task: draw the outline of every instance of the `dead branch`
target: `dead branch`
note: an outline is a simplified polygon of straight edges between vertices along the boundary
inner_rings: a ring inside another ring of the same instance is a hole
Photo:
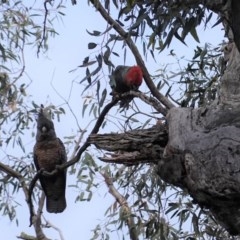
[[[118,202],[122,209],[124,217],[124,219],[128,227],[130,235],[130,239],[133,240],[137,240],[139,239],[135,225],[134,219],[132,216],[131,208],[128,205],[127,201],[119,192],[114,186],[113,183],[112,178],[111,178],[105,173],[101,173],[104,178],[106,185],[108,186],[109,192],[116,200]]]
[[[89,136],[89,143],[93,144],[99,149],[111,152],[114,152],[114,154],[107,154],[110,156],[105,155],[99,159],[105,162],[117,163],[122,164],[127,164],[152,163],[156,163],[160,160],[163,153],[168,140],[168,134],[165,125],[159,124],[147,129],[134,130],[124,133],[119,134],[115,133],[109,134],[93,134]]]

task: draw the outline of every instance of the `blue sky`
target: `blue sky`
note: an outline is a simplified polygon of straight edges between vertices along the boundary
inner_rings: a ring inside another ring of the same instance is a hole
[[[77,6],[72,6],[69,1],[65,10],[66,17],[63,17],[63,21],[56,22],[56,30],[61,34],[50,41],[49,46],[49,52],[45,55],[37,58],[36,53],[36,49],[32,47],[28,47],[25,55],[26,67],[26,71],[28,75],[24,75],[24,79],[31,79],[32,83],[27,92],[36,103],[50,104],[59,105],[63,104],[63,100],[58,95],[55,90],[67,100],[73,81],[79,82],[84,76],[86,70],[80,70],[70,73],[70,70],[76,68],[89,53],[87,46],[88,42],[95,40],[87,34],[86,29],[90,31],[101,29],[100,31],[104,29],[106,25],[99,14],[90,6],[85,3],[88,1],[78,1]],[[98,176],[101,188],[96,191],[91,202],[74,202],[78,191],[72,188],[67,188],[67,199],[68,207],[63,213],[55,215],[46,213],[44,206],[44,216],[48,220],[62,231],[65,240],[89,239],[92,236],[91,231],[96,225],[104,220],[104,213],[109,205],[114,203],[114,199],[108,193],[103,180],[100,175]],[[6,218],[1,217],[0,222],[0,229],[3,233],[1,235],[2,239],[14,239],[23,231],[29,234],[34,234],[33,229],[28,227],[29,223],[29,212],[23,196],[19,196],[19,201],[22,205],[18,209],[19,228],[12,221],[12,223]],[[157,57],[158,62],[154,63],[149,56],[149,58],[146,64],[150,72],[165,63],[174,61],[168,55],[171,49],[186,57],[190,52],[189,59],[192,53],[191,49],[195,42],[190,36],[187,40],[189,48],[176,41],[166,50]],[[78,119],[81,128],[86,128],[89,122],[89,118],[82,119],[81,110],[81,104],[83,100],[81,94],[81,86],[75,82],[69,102]],[[69,115],[62,116],[61,122],[55,122],[55,126],[58,136],[62,138],[76,133],[77,129],[75,121],[69,112]],[[204,45],[205,42],[210,42],[215,45],[220,42],[223,34],[219,28],[209,29],[210,31],[203,32],[203,27],[199,27],[201,32],[200,37],[201,41],[200,45]],[[46,229],[45,232],[47,236],[53,239],[59,239],[58,233],[54,230]],[[34,144],[34,139],[27,139],[26,145],[30,152]],[[135,64],[133,57],[129,54],[127,60],[127,64],[131,65]],[[115,63],[115,65],[124,64],[122,55]],[[68,185],[76,180],[72,177],[68,177]],[[113,233],[112,239],[118,239],[118,233]],[[140,90],[145,90],[143,85]]]

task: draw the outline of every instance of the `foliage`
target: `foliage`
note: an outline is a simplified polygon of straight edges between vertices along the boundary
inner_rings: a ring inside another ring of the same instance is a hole
[[[186,66],[175,73],[174,71],[170,77],[170,79],[178,77],[177,85],[180,85],[181,91],[179,94],[182,97],[176,101],[181,107],[196,107],[194,106],[200,107],[207,106],[220,96],[218,94],[218,89],[220,78],[222,75],[226,66],[221,51],[221,45],[218,47],[213,47],[207,43],[204,47],[197,47],[194,51],[193,58],[188,62]]]
[[[126,64],[129,50],[125,39],[133,39],[135,44],[141,47],[141,53],[146,59],[149,55],[156,61],[156,55],[165,50],[171,43],[174,38],[185,44],[186,38],[189,33],[198,43],[199,39],[197,26],[202,25],[207,26],[213,15],[204,7],[200,5],[189,5],[175,1],[115,1],[101,1],[105,9],[113,13],[116,22],[127,35],[120,35],[109,22],[103,31],[98,25],[96,30],[87,30],[92,40],[88,43],[89,55],[84,57],[81,64],[76,70],[84,68],[86,74],[79,82],[83,87],[83,96],[89,88],[94,94],[92,98],[86,97],[83,102],[82,115],[95,120],[99,117],[103,108],[111,99],[107,75],[112,73],[116,59],[123,59]],[[186,192],[162,181],[156,173],[154,164],[130,166],[98,163],[97,156],[101,154],[91,149],[82,154],[81,161],[70,167],[70,173],[78,180],[71,186],[80,189],[76,201],[91,201],[94,191],[99,185],[96,175],[106,174],[113,179],[113,184],[126,201],[131,211],[131,216],[135,222],[138,237],[146,239],[209,239],[229,239],[229,235],[216,223],[209,212],[195,204]],[[28,134],[32,138],[35,133],[31,130],[35,126],[34,115],[39,107],[33,100],[29,100],[28,86],[30,85],[25,74],[24,49],[26,45],[33,45],[37,53],[48,50],[48,38],[56,35],[54,28],[54,19],[63,15],[62,10],[63,6],[61,1],[52,5],[47,1],[41,7],[44,13],[22,1],[2,1],[1,6],[0,49],[2,59],[0,69],[0,143],[2,148],[7,150],[5,156],[1,161],[5,163],[12,169],[22,175],[28,185],[35,174],[31,152],[25,148],[23,137]],[[162,74],[152,75],[156,87],[183,107],[205,106],[216,99],[218,83],[223,71],[224,65],[220,49],[207,44],[203,47],[198,46],[194,51],[192,59],[188,61],[187,65],[174,72],[168,72],[167,66],[162,67]],[[155,124],[156,120],[163,118],[162,114],[152,112],[152,108],[148,106],[142,110],[138,105],[138,100],[134,100],[129,111],[117,111],[115,116],[108,114],[102,125],[103,130],[112,125],[123,131],[136,128],[145,128]],[[20,180],[1,170],[1,187],[0,210],[2,215],[6,215],[12,220],[17,218],[15,209],[18,205],[15,198],[19,192],[21,184]],[[102,226],[98,225],[93,231],[92,239],[109,239],[112,231],[124,229],[126,232],[125,224],[128,217],[123,207],[116,201],[105,210],[106,221]],[[51,111],[55,117],[64,113],[64,109],[50,106]],[[47,20],[42,23],[46,16],[46,6],[53,10]],[[72,147],[75,136],[66,138]],[[33,197],[37,200],[41,195],[37,189]],[[16,153],[8,154],[9,149],[15,148]],[[149,89],[145,89],[145,94],[151,96]],[[80,138],[86,135],[83,129]],[[89,1],[94,5],[98,1]],[[22,157],[17,157],[20,150]],[[176,88],[179,93],[174,95]]]

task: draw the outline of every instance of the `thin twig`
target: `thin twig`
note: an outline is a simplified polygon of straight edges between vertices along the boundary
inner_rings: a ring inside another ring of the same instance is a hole
[[[114,28],[119,35],[123,38],[135,57],[137,63],[141,68],[143,72],[144,78],[147,85],[154,97],[155,97],[168,109],[169,109],[175,106],[174,105],[170,100],[160,93],[153,82],[141,56],[136,46],[131,38],[128,34],[128,33],[124,31],[122,27],[114,20],[104,8],[100,2],[101,1],[95,0],[90,0],[90,1],[96,9],[102,16],[107,22],[110,25]]]
[[[104,178],[106,185],[108,186],[109,192],[116,200],[120,205],[123,211],[125,219],[125,221],[128,227],[131,240],[137,240],[139,239],[135,225],[134,218],[132,217],[132,213],[130,208],[128,205],[127,201],[119,192],[114,186],[113,183],[112,178],[110,177],[105,173],[101,172],[101,174]]]
[[[22,64],[23,62],[22,69],[21,68],[20,73],[18,75],[11,84],[12,85],[13,85],[22,77],[26,67],[25,64],[24,49],[25,43],[25,39],[23,36],[23,43],[21,49],[20,47],[21,51],[21,56],[22,54],[21,58]]]
[[[57,90],[53,84],[53,76],[50,85],[51,83],[51,86],[57,95],[62,99],[69,109],[75,120],[78,127],[79,131],[83,131],[82,130],[79,124],[77,117],[71,107],[69,103],[69,96],[68,99],[65,99],[64,96],[61,95]],[[72,86],[73,82],[71,85],[70,95],[72,91]]]
[[[167,109],[162,106],[161,103],[154,98],[153,97],[149,97],[143,93],[139,91],[131,91],[127,92],[121,95],[121,99],[122,97],[123,99],[128,96],[134,96],[139,98],[146,103],[150,105],[154,108],[160,113],[164,116],[166,116],[167,112]]]
[[[33,223],[33,218],[35,215],[34,210],[33,212],[33,208],[32,197],[31,198],[33,190],[36,183],[43,171],[43,169],[40,169],[36,174],[32,180],[29,186],[29,193],[27,201],[29,203],[30,217],[30,223],[29,227],[31,227]]]
[[[64,239],[61,229],[60,229],[47,220],[45,219],[47,218],[43,217],[46,222],[46,227],[50,227],[57,231],[59,233],[60,239],[60,240],[64,240]]]
[[[37,52],[37,56],[39,56],[40,50],[44,41],[46,40],[46,25],[48,12],[49,12],[47,7],[47,3],[51,4],[51,1],[53,0],[45,0],[44,2],[44,6],[45,12],[43,24],[43,31],[41,40],[38,46]]]

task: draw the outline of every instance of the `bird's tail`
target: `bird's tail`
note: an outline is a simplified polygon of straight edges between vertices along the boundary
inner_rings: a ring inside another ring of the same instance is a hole
[[[49,213],[59,213],[63,212],[66,207],[66,202],[65,195],[61,195],[63,196],[59,196],[56,198],[52,197],[54,196],[48,197],[46,197],[46,208]]]
[[[125,98],[120,100],[120,108],[122,108],[127,110],[129,107],[130,102],[133,100],[133,96],[127,96],[129,97],[125,97]]]
[[[44,192],[46,196],[46,208],[49,213],[59,213],[63,212],[66,207],[65,188],[66,190],[66,172],[61,172],[54,176],[50,177],[41,177],[40,179]]]

